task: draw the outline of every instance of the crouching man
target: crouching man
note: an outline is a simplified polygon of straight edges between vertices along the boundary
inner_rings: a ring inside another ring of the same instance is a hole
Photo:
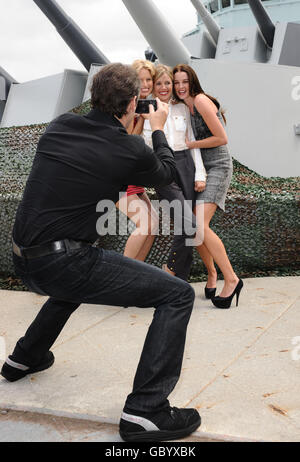
[[[100,215],[96,210],[99,200],[119,201],[119,191],[125,191],[128,184],[151,186],[167,185],[175,179],[175,163],[172,152],[162,131],[168,114],[168,106],[158,100],[157,112],[151,107],[150,119],[154,150],[150,149],[139,136],[128,134],[126,129],[133,120],[139,91],[139,80],[135,71],[129,66],[116,63],[103,67],[94,77],[91,92],[92,110],[85,116],[68,113],[60,116],[51,122],[39,142],[35,158],[16,217],[13,232],[13,256],[16,273],[32,291],[49,297],[23,337],[18,340],[14,350],[4,363],[1,373],[8,381],[15,381],[31,373],[41,371],[53,365],[54,357],[50,349],[70,316],[81,303],[118,306],[155,307],[155,313],[147,334],[135,377],[132,391],[127,397],[120,422],[120,435],[126,441],[167,440],[181,438],[193,432],[201,424],[197,410],[172,408],[167,399],[179,379],[184,351],[186,332],[194,301],[194,291],[189,284],[155,267],[91,245],[97,239],[96,222]]]

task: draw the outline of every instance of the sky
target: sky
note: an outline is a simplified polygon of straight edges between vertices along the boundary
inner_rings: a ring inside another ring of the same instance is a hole
[[[58,73],[66,69],[85,70],[81,64],[56,31],[53,25],[32,0],[0,0],[0,65],[19,83]],[[144,58],[144,52],[148,45],[146,41],[121,0],[56,0],[57,2],[104,54],[112,62],[132,63],[133,59]],[[186,32],[193,29],[196,24],[196,12],[190,0],[153,0],[165,19],[173,29],[179,38]]]

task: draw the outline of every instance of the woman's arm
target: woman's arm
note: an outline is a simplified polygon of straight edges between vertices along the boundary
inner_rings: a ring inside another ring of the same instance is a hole
[[[195,106],[198,111],[203,118],[207,126],[211,132],[213,136],[200,140],[193,141],[187,140],[187,145],[190,149],[197,148],[211,148],[228,144],[228,139],[224,128],[216,114],[216,107],[212,101],[205,95],[196,95],[194,102]]]

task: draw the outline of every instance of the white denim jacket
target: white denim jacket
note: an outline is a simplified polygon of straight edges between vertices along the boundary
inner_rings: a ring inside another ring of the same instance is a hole
[[[184,103],[170,104],[169,105],[169,112],[167,120],[164,127],[164,133],[171,148],[175,151],[179,151],[188,149],[185,141],[187,137],[190,141],[194,141],[195,139],[192,128],[190,118],[190,113],[188,108]],[[195,181],[206,181],[206,172],[203,163],[200,149],[196,148],[194,149],[190,149],[195,165]],[[142,135],[149,146],[152,147],[152,132],[149,120],[145,119]]]

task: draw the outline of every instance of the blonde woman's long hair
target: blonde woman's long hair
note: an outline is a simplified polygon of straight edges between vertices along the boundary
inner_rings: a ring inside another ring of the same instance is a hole
[[[154,82],[155,83],[162,75],[166,73],[170,78],[173,83],[173,77],[172,68],[168,66],[163,64],[159,64],[155,69]]]
[[[155,75],[156,70],[154,64],[150,61],[141,59],[137,59],[132,63],[132,67],[137,71],[138,74],[142,69],[145,69],[149,71],[152,78],[153,79]]]

